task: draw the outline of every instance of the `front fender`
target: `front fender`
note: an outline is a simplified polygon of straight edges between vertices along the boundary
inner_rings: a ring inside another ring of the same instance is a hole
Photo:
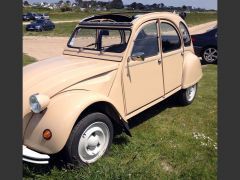
[[[101,94],[90,91],[77,90],[70,91],[64,92],[52,98],[46,110],[39,114],[34,114],[27,127],[24,136],[24,145],[25,145],[36,151],[48,154],[53,154],[59,152],[63,148],[66,143],[68,138],[75,123],[78,118],[83,110],[93,103],[101,101],[107,102],[112,104],[109,99],[109,98]],[[42,134],[45,129],[50,129],[52,133],[52,138],[49,140],[45,140],[42,136]]]
[[[182,89],[185,89],[195,84],[201,79],[202,75],[202,69],[201,64],[199,59],[196,55],[189,51],[190,52],[185,52],[184,57],[183,70],[182,85]]]

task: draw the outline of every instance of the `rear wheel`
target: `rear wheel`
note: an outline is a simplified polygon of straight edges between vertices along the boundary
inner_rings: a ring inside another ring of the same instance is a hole
[[[72,164],[77,165],[81,165],[93,163],[95,162],[105,154],[106,154],[110,147],[112,142],[113,136],[113,126],[111,121],[105,114],[99,113],[91,113],[79,121],[73,129],[66,145],[66,151],[68,159]]]
[[[216,62],[217,61],[218,53],[217,49],[214,47],[209,47],[205,49],[202,54],[202,60],[206,63],[211,64]]]
[[[178,95],[179,101],[181,105],[187,105],[191,104],[194,100],[196,95],[197,89],[197,84],[194,85],[186,89],[182,89],[179,93]]]

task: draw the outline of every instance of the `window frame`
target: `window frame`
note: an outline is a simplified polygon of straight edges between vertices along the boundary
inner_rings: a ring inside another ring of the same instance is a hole
[[[190,44],[187,46],[185,46],[185,43],[183,39],[182,33],[181,32],[181,37],[183,44],[184,47],[190,47],[192,44],[192,39],[188,28],[185,23],[184,24],[181,20],[179,23],[179,28],[180,32],[181,30],[180,26],[183,25],[185,29],[186,29],[188,34],[190,38]]]
[[[164,54],[171,53],[175,51],[183,50],[183,45],[184,47],[181,34],[178,27],[173,22],[166,19],[160,19],[159,26],[160,37],[159,40],[160,38],[161,48],[161,52]],[[178,49],[176,49],[169,51],[164,52],[163,50],[162,39],[162,34],[161,29],[160,27],[161,23],[165,23],[171,25],[177,33],[178,36],[180,41],[180,45]]]
[[[148,59],[150,60],[154,58],[155,59],[157,57],[161,56],[161,42],[159,37],[160,37],[159,19],[157,18],[155,19],[153,19],[146,21],[139,26],[135,34],[131,43],[131,47],[129,53],[129,54],[131,58],[132,54],[135,43],[136,40],[138,35],[143,28],[148,25],[152,23],[156,23],[157,35],[158,49],[158,53],[156,55],[145,57],[145,60],[143,61],[147,61]]]
[[[96,38],[97,38],[99,30],[100,29],[112,30],[116,30],[120,31],[121,30],[125,30],[129,31],[129,36],[127,40],[126,38],[126,42],[129,46],[129,41],[132,34],[132,29],[130,28],[126,28],[118,27],[120,28],[116,27],[117,28],[111,27],[94,27],[80,26],[76,26],[74,30],[69,38],[67,42],[67,47],[73,49],[78,49],[82,48],[80,47],[71,46],[70,43],[73,37],[77,30],[78,31],[80,29],[95,29],[96,31]],[[91,48],[86,48],[85,46],[84,50],[88,50],[97,52],[99,51]],[[125,52],[127,50],[127,46],[126,49],[122,52]],[[113,53],[115,52],[107,52],[109,53]],[[118,54],[120,53],[115,53],[117,54]]]

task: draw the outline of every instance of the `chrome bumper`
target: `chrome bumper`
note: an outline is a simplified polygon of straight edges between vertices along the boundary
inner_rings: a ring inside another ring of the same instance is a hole
[[[22,147],[23,149],[22,148],[23,152],[23,158],[22,156],[23,161],[26,161],[31,163],[40,164],[48,164],[50,159],[50,156],[46,154],[42,154],[32,150],[23,145]]]

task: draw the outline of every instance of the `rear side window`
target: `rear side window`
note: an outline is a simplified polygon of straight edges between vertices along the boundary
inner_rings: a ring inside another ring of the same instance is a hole
[[[176,50],[180,48],[181,47],[181,43],[180,38],[176,30],[171,24],[164,22],[163,21],[160,25],[160,29],[162,42],[162,51],[164,52],[168,52]]]
[[[186,26],[181,22],[180,23],[180,27],[179,25],[181,33],[183,38],[184,46],[187,47],[185,46],[190,46],[191,44],[191,39],[188,31]]]
[[[143,27],[138,34],[138,35],[134,43],[132,54],[132,55],[136,53],[142,52],[144,53],[144,57],[149,57],[157,55],[159,52],[158,38],[157,27],[157,23],[155,22],[148,24]]]

